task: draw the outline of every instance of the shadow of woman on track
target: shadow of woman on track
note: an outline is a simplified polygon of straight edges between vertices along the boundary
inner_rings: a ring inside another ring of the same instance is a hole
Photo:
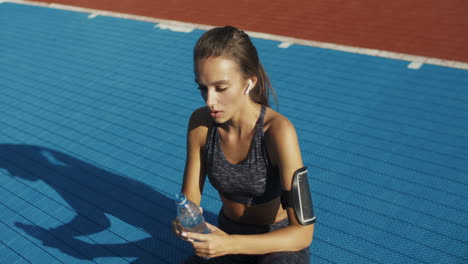
[[[121,257],[126,258],[130,261],[136,259],[132,263],[174,263],[182,261],[185,257],[191,254],[191,248],[173,235],[170,223],[175,215],[175,205],[173,200],[168,198],[144,183],[101,169],[93,165],[58,151],[37,146],[8,144],[0,144],[0,168],[8,171],[11,176],[30,181],[42,181],[54,189],[63,199],[66,203],[50,200],[51,206],[46,210],[53,213],[55,204],[59,207],[67,207],[77,215],[70,221],[62,222],[59,226],[48,229],[29,223],[20,223],[16,221],[15,225],[30,235],[42,241],[43,245],[59,249],[64,253],[79,259],[86,259],[90,260],[103,257]],[[148,234],[147,238],[131,241],[132,234],[126,234],[124,230],[112,231],[110,221],[108,214]],[[76,238],[95,234],[105,232],[105,237],[113,243],[98,243],[90,237],[83,239]],[[216,218],[214,214],[205,211],[205,215],[208,221],[212,222]],[[60,216],[53,216],[60,221]]]

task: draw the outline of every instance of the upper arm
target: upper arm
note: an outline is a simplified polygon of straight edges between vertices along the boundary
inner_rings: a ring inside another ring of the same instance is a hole
[[[272,161],[278,168],[281,180],[282,189],[286,191],[291,191],[293,176],[296,171],[304,166],[303,163],[297,135],[296,131],[293,125],[289,120],[282,116],[278,116],[272,123],[268,130],[267,147]],[[301,235],[303,235],[304,239],[308,241],[312,238],[313,230],[313,225],[302,226],[296,218],[293,208],[288,208],[287,211],[288,217],[290,224],[298,227],[302,229]]]
[[[302,158],[296,131],[292,123],[284,117],[278,116],[272,123],[268,130],[267,144],[267,148],[274,164],[278,167],[281,180],[282,189],[288,191],[291,189],[293,175],[296,170],[303,167]]]
[[[205,165],[203,161],[203,151],[208,129],[206,119],[204,113],[205,109],[201,108],[194,111],[191,116],[189,121],[187,133],[187,147],[182,192],[192,201],[198,205],[200,204],[205,178]]]

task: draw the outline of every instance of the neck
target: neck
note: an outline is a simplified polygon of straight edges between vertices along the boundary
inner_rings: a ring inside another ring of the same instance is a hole
[[[245,133],[251,133],[259,117],[261,105],[249,100],[233,118],[229,121],[225,123],[221,126],[227,132],[234,132],[239,134],[239,136]]]

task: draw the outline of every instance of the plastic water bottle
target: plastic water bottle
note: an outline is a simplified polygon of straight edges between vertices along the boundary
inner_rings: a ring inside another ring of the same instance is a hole
[[[184,231],[191,232],[202,233],[206,233],[204,234],[210,233],[203,216],[199,207],[187,198],[183,193],[176,194],[177,214],[177,218],[182,226]]]

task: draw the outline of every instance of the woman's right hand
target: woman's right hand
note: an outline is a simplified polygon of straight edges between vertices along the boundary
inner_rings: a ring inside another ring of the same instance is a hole
[[[172,222],[172,230],[175,235],[176,236],[181,239],[183,239],[185,240],[183,236],[181,234],[183,231],[182,226],[181,226],[179,221],[176,217]]]

